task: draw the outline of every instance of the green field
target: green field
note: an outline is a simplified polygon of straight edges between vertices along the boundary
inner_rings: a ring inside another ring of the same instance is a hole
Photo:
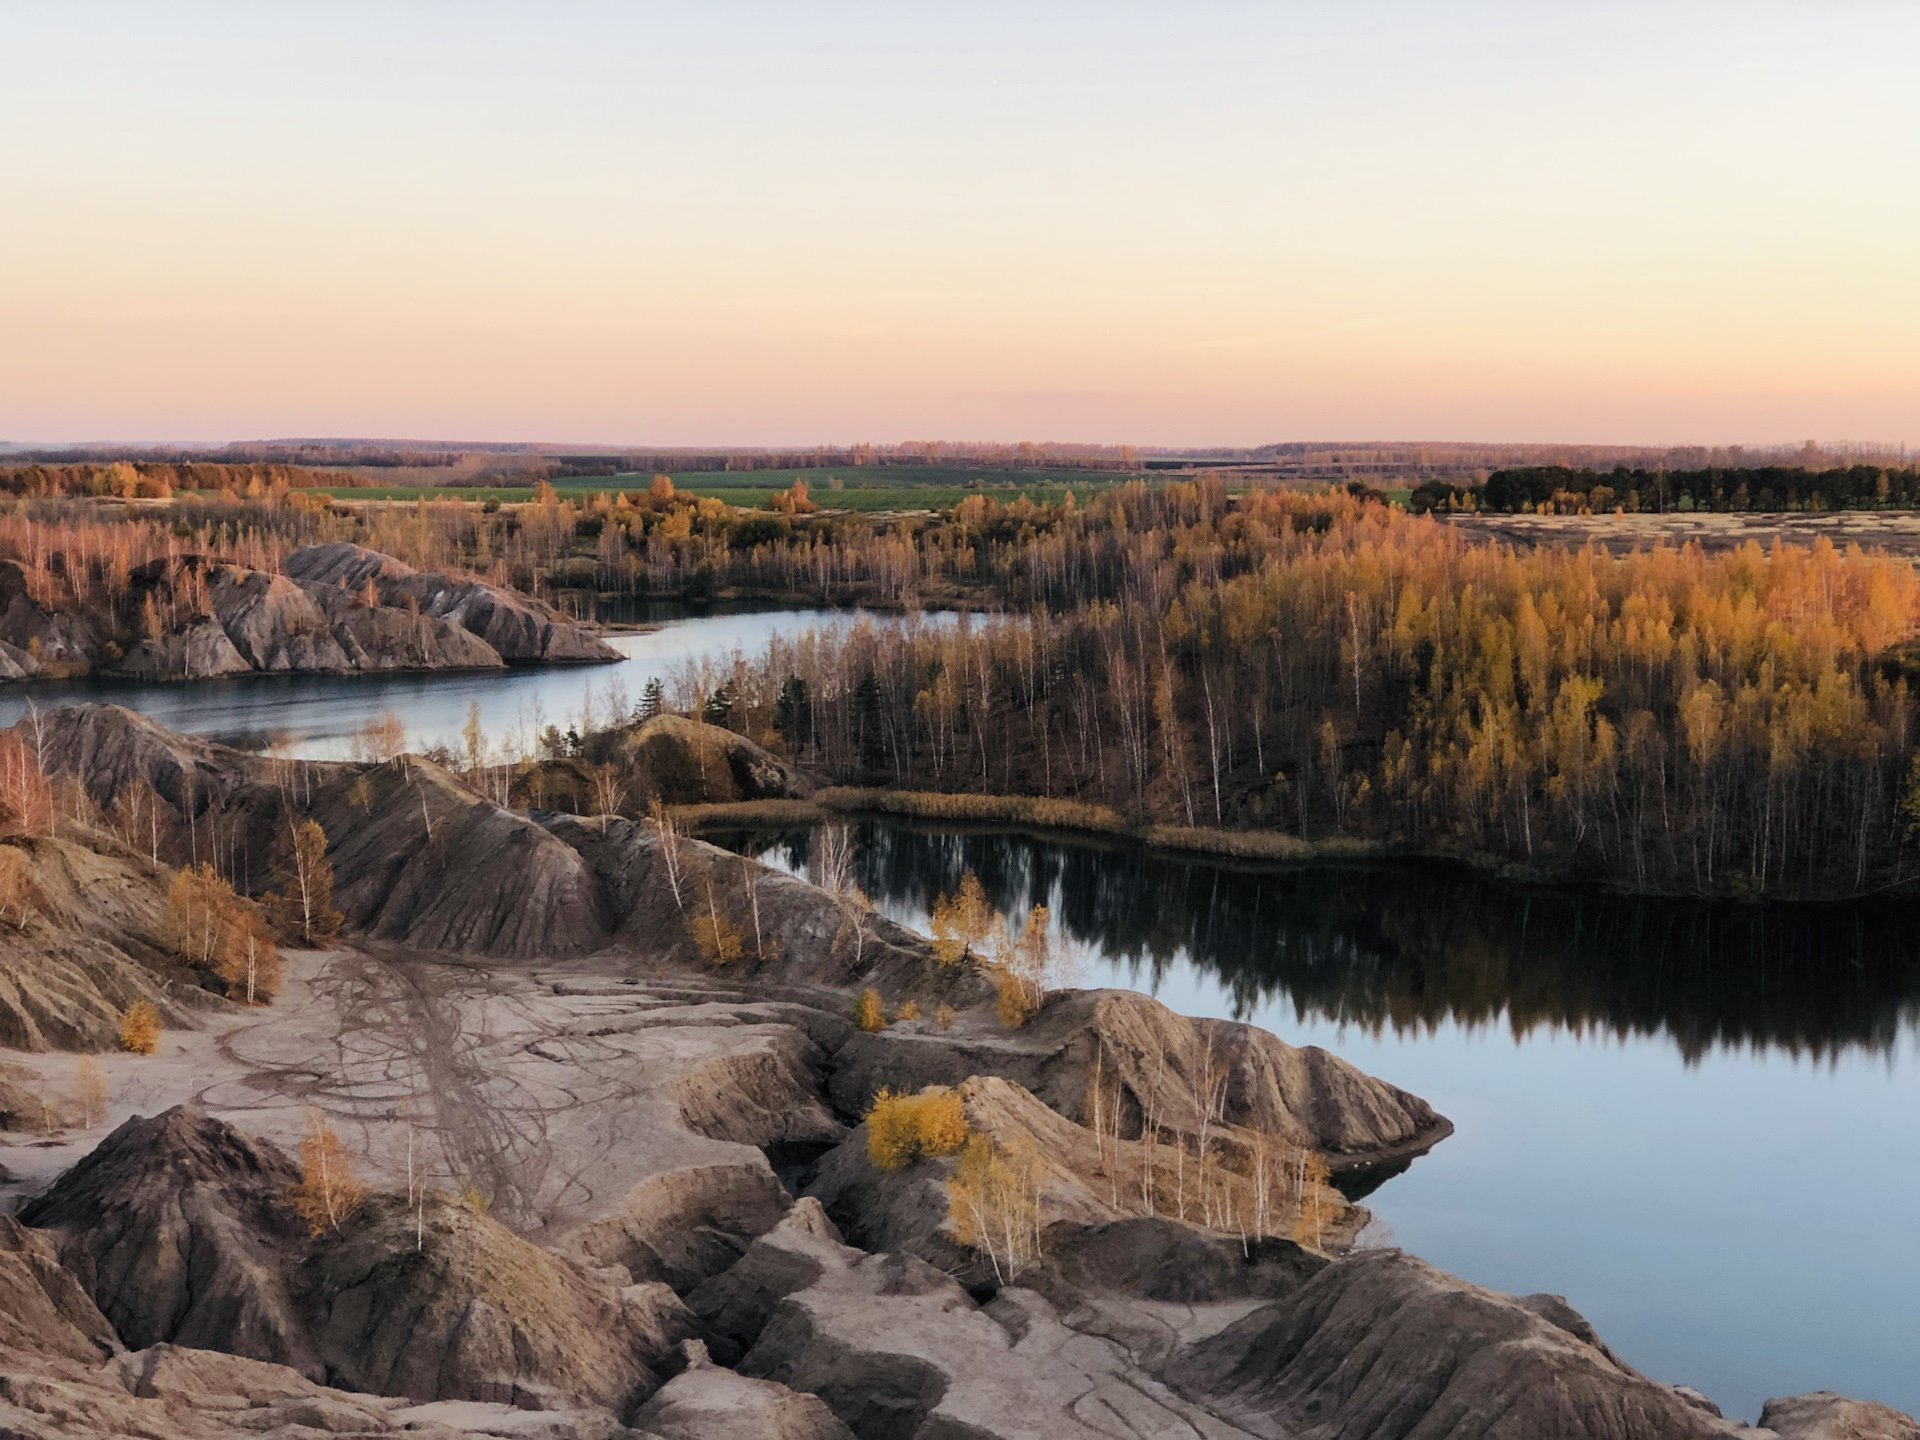
[[[789,488],[797,477],[806,481],[813,500],[821,508],[871,512],[952,507],[970,494],[986,494],[1007,502],[1023,494],[1037,503],[1058,503],[1070,490],[1082,501],[1098,490],[1134,477],[1070,469],[1019,469],[976,467],[896,466],[672,473],[671,478],[680,493],[719,498],[740,507],[766,508],[772,496]],[[319,489],[338,499],[401,501],[443,499],[519,503],[533,499],[534,486],[408,486]],[[611,476],[565,477],[552,482],[557,493],[572,497],[648,489],[653,475],[636,472]]]

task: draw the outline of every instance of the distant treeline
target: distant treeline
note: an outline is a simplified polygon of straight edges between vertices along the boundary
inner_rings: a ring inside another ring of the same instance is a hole
[[[1663,513],[1679,510],[1726,512],[1821,511],[1920,507],[1920,469],[1858,464],[1837,468],[1778,467],[1657,470],[1617,468],[1607,472],[1551,466],[1498,470],[1477,488],[1430,479],[1412,490],[1409,503],[1414,511],[1457,510],[1503,513],[1577,514],[1615,511]]]
[[[204,449],[143,446],[84,446],[13,450],[5,458],[17,466],[35,463],[62,469],[127,461],[143,468],[154,465],[267,465],[304,468],[348,466],[449,472],[421,482],[436,485],[490,485],[510,476],[522,484],[532,479],[631,474],[785,470],[828,467],[989,465],[1008,468],[1057,467],[1111,470],[1136,468],[1136,455],[1130,446],[1059,442],[953,442],[935,441],[772,448],[578,447],[557,445],[339,439],[303,439],[235,443]],[[357,483],[343,477],[323,482],[330,485]]]
[[[1159,462],[1175,457],[1218,464],[1274,466],[1354,473],[1400,473],[1412,478],[1439,477],[1481,482],[1496,470],[1535,467],[1560,467],[1606,471],[1619,466],[1668,471],[1719,469],[1750,470],[1776,465],[1823,471],[1857,464],[1906,465],[1910,460],[1904,445],[1853,441],[1773,446],[1735,445],[1655,447],[1651,446],[1497,442],[1375,442],[1286,442],[1246,448],[1144,449],[1142,453]]]
[[[0,492],[29,497],[108,496],[123,498],[166,498],[180,490],[227,491],[258,496],[275,490],[369,486],[373,481],[342,472],[316,471],[284,464],[264,463],[233,464],[118,461],[106,464],[36,464],[0,469]]]
[[[349,465],[406,466],[452,466],[468,454],[516,454],[525,446],[476,444],[455,447],[429,442],[393,442],[344,439],[240,442],[210,447],[131,444],[103,444],[4,448],[0,461],[8,464],[103,465],[119,461],[144,463],[242,465],[261,463],[317,468]]]

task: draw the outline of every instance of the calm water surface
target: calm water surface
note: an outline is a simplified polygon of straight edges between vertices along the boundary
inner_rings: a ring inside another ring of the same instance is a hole
[[[971,867],[1008,914],[1045,902],[1080,959],[1080,983],[1140,988],[1183,1012],[1251,1020],[1295,1043],[1315,1043],[1427,1098],[1457,1123],[1457,1134],[1370,1194],[1368,1202],[1407,1249],[1488,1286],[1565,1293],[1627,1360],[1659,1378],[1699,1386],[1736,1418],[1754,1418],[1766,1396],[1827,1387],[1920,1412],[1920,972],[1911,907],[1749,908],[1518,892],[1439,868],[1250,870],[1093,843],[875,822],[861,826],[861,885],[891,917],[924,930],[932,901]],[[472,700],[495,736],[542,718],[565,727],[580,715],[584,686],[637,699],[648,679],[850,617],[845,612],[793,610],[674,618],[649,633],[615,637],[620,665],[420,676],[254,677],[171,685],[87,681],[0,690],[0,725],[39,705],[103,699],[142,709],[170,727],[322,758],[348,754],[353,730],[390,709],[403,717],[413,745],[455,744]],[[740,849],[804,870],[805,835],[741,837]]]
[[[660,606],[625,617],[658,624],[644,633],[609,635],[608,642],[625,657],[620,663],[467,672],[332,676],[249,675],[213,680],[159,684],[98,678],[0,688],[0,726],[10,726],[25,713],[29,701],[43,708],[91,702],[120,704],[146,713],[171,729],[306,758],[348,758],[356,729],[390,711],[403,719],[411,748],[458,747],[471,702],[480,703],[484,729],[497,739],[556,723],[562,730],[579,721],[586,703],[603,715],[616,695],[633,704],[651,678],[667,683],[678,668],[700,658],[722,662],[737,651],[753,657],[775,636],[792,637],[810,629],[844,626],[868,617],[857,611],[811,609],[720,611],[690,616],[677,607]],[[947,625],[959,618],[952,612],[925,612],[916,622]],[[876,624],[910,623],[904,616],[873,615]]]
[[[860,882],[887,915],[924,931],[933,899],[973,868],[1005,914],[1049,904],[1060,936],[1079,954],[1079,983],[1146,990],[1182,1012],[1250,1020],[1297,1044],[1318,1044],[1428,1099],[1457,1123],[1456,1134],[1367,1197],[1397,1243],[1445,1268],[1501,1290],[1564,1293],[1626,1360],[1658,1378],[1701,1388],[1735,1418],[1754,1419],[1765,1397],[1827,1387],[1920,1412],[1920,975],[1911,907],[1751,908],[1511,891],[1447,869],[1244,869],[1105,845],[877,821],[860,825]],[[804,873],[805,835],[738,836],[738,848]]]

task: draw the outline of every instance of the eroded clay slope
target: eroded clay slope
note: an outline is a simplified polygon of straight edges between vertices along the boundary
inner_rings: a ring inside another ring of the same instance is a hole
[[[280,574],[201,554],[168,555],[140,565],[128,575],[126,594],[114,613],[83,613],[68,600],[36,598],[17,562],[0,561],[0,682],[102,671],[153,680],[210,678],[258,673],[340,674],[370,671],[500,668],[505,663],[594,663],[620,658],[589,626],[568,619],[537,599],[469,576],[417,572],[390,557],[345,543],[296,551]]]
[[[314,1356],[288,1297],[284,1271],[306,1244],[307,1227],[291,1206],[300,1171],[285,1153],[191,1107],[178,1106],[154,1117],[129,1119],[20,1213],[23,1221],[56,1236],[62,1260],[130,1347],[173,1342],[287,1364],[318,1377]]]
[[[565,618],[543,601],[470,576],[418,571],[389,556],[346,542],[334,542],[300,550],[286,559],[285,573],[300,584],[364,591],[370,587],[384,605],[423,613],[458,626],[485,642],[501,659],[510,663],[594,662],[618,659],[618,654],[588,627]]]

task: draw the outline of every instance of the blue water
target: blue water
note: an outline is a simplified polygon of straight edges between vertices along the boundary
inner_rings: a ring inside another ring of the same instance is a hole
[[[297,757],[332,760],[351,756],[355,731],[391,711],[406,727],[408,747],[420,751],[439,744],[457,750],[470,704],[479,703],[484,730],[498,742],[511,738],[531,749],[530,734],[552,723],[563,731],[580,721],[584,706],[603,717],[614,702],[631,707],[651,678],[668,686],[685,666],[700,659],[723,663],[736,652],[753,658],[773,638],[861,622],[947,624],[957,619],[953,612],[928,612],[914,618],[840,610],[794,609],[675,616],[646,631],[606,637],[623,658],[618,664],[518,668],[500,671],[319,676],[248,675],[205,681],[156,683],[98,678],[0,687],[0,726],[13,725],[31,703],[44,708],[77,703],[115,703],[144,712],[171,729]]]
[[[1910,906],[1759,909],[1513,892],[1446,869],[1252,869],[1159,857],[1131,848],[871,821],[860,826],[860,883],[888,916],[924,931],[933,898],[973,868],[1005,914],[1048,903],[1058,937],[1079,956],[1076,983],[1139,988],[1184,1013],[1250,1020],[1296,1044],[1317,1044],[1427,1099],[1456,1123],[1457,1133],[1365,1198],[1397,1244],[1471,1280],[1504,1290],[1564,1294],[1625,1360],[1658,1379],[1697,1386],[1734,1418],[1754,1420],[1766,1397],[1826,1388],[1920,1412],[1920,978]],[[738,837],[739,848],[804,871],[804,836]]]

